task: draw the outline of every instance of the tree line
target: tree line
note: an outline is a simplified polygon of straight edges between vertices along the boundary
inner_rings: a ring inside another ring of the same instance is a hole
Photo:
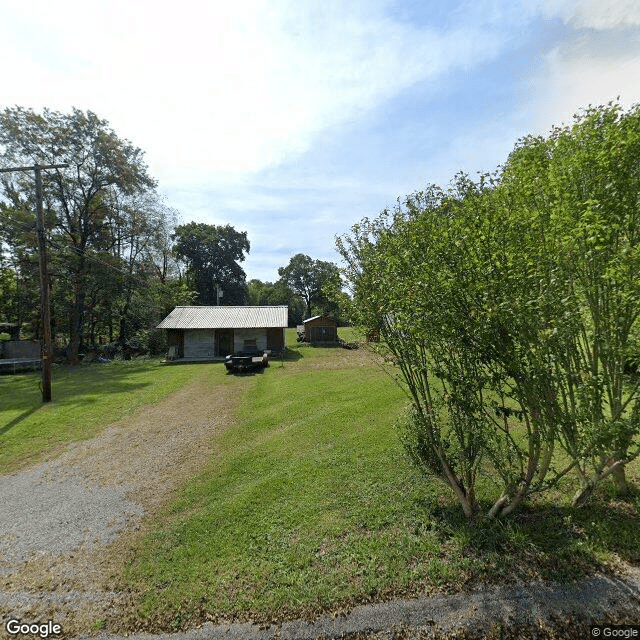
[[[52,332],[70,362],[77,363],[84,348],[104,342],[122,344],[133,342],[153,351],[163,350],[164,333],[152,331],[162,317],[179,304],[290,304],[290,322],[298,323],[313,311],[338,313],[338,308],[323,292],[339,285],[338,266],[298,254],[282,269],[277,283],[248,282],[241,264],[251,248],[246,232],[237,231],[230,225],[180,224],[179,213],[164,202],[138,148],[117,136],[106,121],[89,111],[74,109],[69,113],[13,107],[0,112],[0,141],[3,168],[68,163],[68,168],[43,171],[43,200],[48,247]],[[0,173],[0,321],[21,325],[23,336],[40,337],[39,284],[35,213],[35,190],[32,172]]]
[[[422,471],[441,480],[452,490],[467,516],[505,517],[526,499],[551,489],[575,491],[573,505],[583,504],[601,481],[611,476],[620,491],[628,489],[625,468],[640,452],[640,106],[625,111],[616,102],[582,111],[571,125],[554,128],[548,136],[528,136],[519,141],[503,166],[475,181],[460,173],[445,190],[435,185],[407,197],[374,219],[364,219],[338,240],[337,246],[346,263],[345,274],[353,294],[352,317],[366,331],[379,333],[410,399],[410,410],[399,426],[407,453]]]

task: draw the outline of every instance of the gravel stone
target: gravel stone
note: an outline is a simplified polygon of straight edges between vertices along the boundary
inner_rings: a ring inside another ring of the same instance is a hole
[[[0,622],[11,616],[30,621],[53,619],[62,623],[67,631],[91,629],[94,621],[110,616],[128,605],[128,594],[114,591],[109,577],[120,573],[130,551],[149,526],[149,518],[171,500],[188,480],[202,470],[215,454],[216,434],[233,423],[233,410],[242,392],[255,382],[250,378],[229,379],[223,386],[196,370],[192,382],[155,404],[149,405],[109,426],[97,437],[72,444],[57,458],[0,478]],[[0,625],[0,638],[5,629]]]
[[[47,553],[54,555],[69,553],[82,544],[88,548],[112,542],[128,522],[143,515],[144,509],[123,497],[132,489],[130,485],[102,487],[78,473],[61,478],[51,478],[57,466],[44,462],[34,469],[13,475],[0,477],[0,494],[3,498],[3,518],[0,524],[0,561],[12,563],[13,567],[3,567],[5,573],[17,570],[17,564],[27,561],[34,554],[41,555]]]

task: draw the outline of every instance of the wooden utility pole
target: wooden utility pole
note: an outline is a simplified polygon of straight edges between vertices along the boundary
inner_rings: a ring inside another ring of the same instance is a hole
[[[45,231],[43,205],[41,169],[66,168],[68,164],[46,165],[35,165],[28,167],[19,167],[0,169],[0,172],[27,171],[33,170],[35,174],[36,198],[36,218],[39,258],[40,292],[42,327],[41,357],[42,361],[42,402],[51,402],[51,369],[52,343],[50,319],[49,289]]]

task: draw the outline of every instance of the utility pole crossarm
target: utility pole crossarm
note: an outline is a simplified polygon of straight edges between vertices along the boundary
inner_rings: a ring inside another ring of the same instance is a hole
[[[19,171],[30,171],[38,169],[43,169],[66,168],[70,165],[67,163],[63,164],[43,165],[36,165],[20,167],[0,168],[0,173]]]

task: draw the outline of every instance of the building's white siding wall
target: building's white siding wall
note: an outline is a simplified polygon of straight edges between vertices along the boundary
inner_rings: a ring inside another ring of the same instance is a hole
[[[184,358],[199,358],[214,357],[216,354],[216,330],[212,329],[188,329],[184,331]],[[242,351],[244,348],[244,340],[256,340],[256,347],[260,350],[267,350],[267,329],[234,329],[234,352]]]
[[[236,353],[244,349],[244,340],[255,340],[257,348],[260,350],[266,350],[267,346],[267,333],[266,329],[234,329],[234,350]]]
[[[184,331],[184,357],[188,358],[214,357],[215,353],[215,329],[190,329]]]

